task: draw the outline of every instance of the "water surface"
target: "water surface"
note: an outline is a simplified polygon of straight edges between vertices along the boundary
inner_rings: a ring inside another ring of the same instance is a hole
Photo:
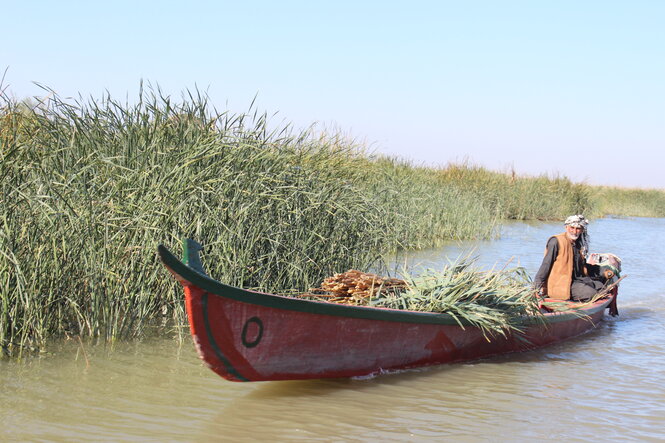
[[[665,441],[665,281],[661,250],[665,242],[665,219],[610,218],[593,221],[590,227],[592,252],[613,252],[623,259],[624,280],[619,293],[619,318],[607,318],[599,328],[583,336],[544,349],[463,364],[454,364],[364,379],[239,383],[227,382],[202,365],[188,336],[182,340],[158,339],[91,347],[71,340],[53,348],[49,356],[13,361],[0,361],[0,441],[245,441],[249,440],[358,441],[556,441],[564,439],[574,441]],[[475,250],[480,267],[502,266],[510,260],[527,268],[533,277],[539,266],[547,236],[564,231],[560,223],[512,223],[503,227],[500,240],[467,242],[413,254],[406,261],[439,268],[446,260]]]

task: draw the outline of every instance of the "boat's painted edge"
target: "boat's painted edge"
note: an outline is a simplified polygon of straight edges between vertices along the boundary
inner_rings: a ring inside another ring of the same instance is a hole
[[[202,268],[196,270],[181,261],[163,245],[158,245],[158,252],[160,259],[171,272],[194,285],[211,294],[250,304],[279,309],[307,313],[363,319],[424,324],[454,325],[473,326],[463,319],[457,320],[448,314],[400,310],[374,307],[353,306],[299,299],[247,290],[224,284],[205,275]],[[553,313],[544,315],[547,323],[572,320],[580,317],[570,313]],[[580,311],[590,316],[599,311],[606,308],[611,300],[607,299],[602,303],[595,303]],[[526,318],[525,324],[536,323],[541,321],[535,318]]]
[[[204,325],[208,341],[216,356],[224,366],[228,374],[234,377],[238,380],[236,381],[247,382],[251,380],[240,374],[221,349],[216,340],[212,331],[208,314],[208,301],[209,293],[205,292],[202,296],[201,300],[203,313]]]

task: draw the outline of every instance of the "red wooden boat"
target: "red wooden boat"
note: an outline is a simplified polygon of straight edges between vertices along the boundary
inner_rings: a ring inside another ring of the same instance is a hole
[[[543,321],[526,317],[523,334],[487,339],[479,328],[466,324],[462,327],[456,320],[446,314],[345,305],[292,298],[246,290],[226,285],[208,277],[204,272],[199,257],[200,244],[186,239],[184,264],[164,247],[159,245],[159,256],[168,269],[184,287],[187,311],[192,335],[199,355],[211,369],[226,379],[234,381],[259,381],[364,376],[411,368],[477,359],[494,355],[536,348],[579,335],[595,327],[616,298],[616,288],[609,296],[581,309],[587,317],[567,313],[546,313]]]

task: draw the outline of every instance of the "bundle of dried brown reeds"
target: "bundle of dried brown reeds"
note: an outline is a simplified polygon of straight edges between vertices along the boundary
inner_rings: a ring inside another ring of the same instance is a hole
[[[351,269],[343,273],[336,274],[323,280],[321,287],[311,289],[311,294],[304,295],[325,298],[331,301],[339,303],[359,305],[367,305],[372,297],[388,294],[400,289],[404,289],[408,286],[405,281],[397,278],[384,277],[371,273],[366,273],[356,270]]]

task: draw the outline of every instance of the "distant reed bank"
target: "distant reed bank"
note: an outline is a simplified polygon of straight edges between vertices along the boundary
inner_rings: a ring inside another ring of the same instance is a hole
[[[275,291],[315,286],[325,277],[351,268],[366,269],[391,251],[435,246],[452,239],[489,238],[500,220],[560,219],[574,212],[598,217],[608,214],[665,217],[665,193],[661,190],[633,190],[588,186],[560,177],[527,177],[498,173],[470,165],[453,165],[440,169],[419,167],[402,160],[370,154],[362,146],[337,134],[323,134],[310,130],[296,131],[288,126],[274,127],[265,114],[217,112],[203,95],[192,93],[177,102],[155,90],[142,91],[137,104],[124,104],[109,97],[81,102],[66,101],[54,94],[29,106],[4,96],[0,100],[0,344],[5,352],[39,346],[49,337],[82,335],[110,339],[141,336],[155,322],[180,324],[185,320],[180,289],[157,261],[156,246],[161,243],[178,251],[181,237],[192,236],[205,245],[204,262],[212,276],[233,285]]]

